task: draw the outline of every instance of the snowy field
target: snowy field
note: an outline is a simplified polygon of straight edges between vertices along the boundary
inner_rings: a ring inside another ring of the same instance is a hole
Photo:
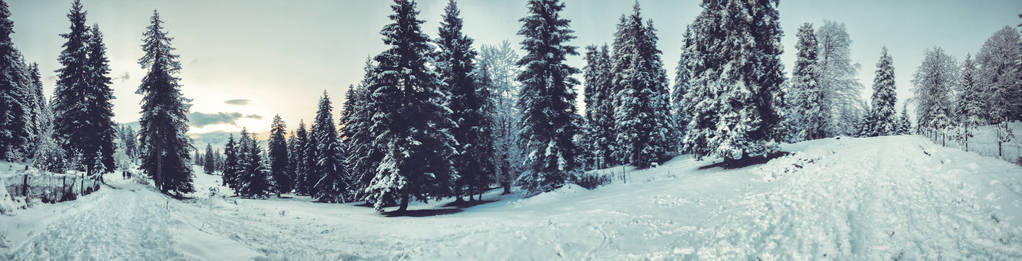
[[[687,259],[732,260],[762,259],[915,260],[1022,260],[1022,168],[1001,160],[936,145],[917,135],[861,139],[827,139],[783,146],[794,154],[760,165],[735,170],[697,169],[710,163],[679,157],[657,168],[633,172],[628,184],[616,183],[589,191],[574,185],[526,199],[515,193],[501,197],[495,190],[484,197],[500,201],[471,207],[460,212],[428,217],[383,217],[368,207],[314,203],[303,197],[265,200],[248,200],[210,196],[209,187],[216,187],[220,177],[198,174],[196,200],[176,201],[116,175],[106,176],[111,186],[74,201],[37,206],[0,218],[0,260],[342,260],[357,259],[416,260],[664,260]],[[411,206],[415,210],[439,208],[446,201]]]

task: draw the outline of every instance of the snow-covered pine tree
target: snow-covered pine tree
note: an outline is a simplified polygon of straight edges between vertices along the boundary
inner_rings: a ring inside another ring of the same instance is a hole
[[[318,201],[327,202],[343,202],[347,187],[345,183],[346,174],[342,164],[343,154],[332,113],[333,106],[325,90],[320,101],[311,133],[311,137],[315,145],[315,163],[311,167],[312,189],[311,193]]]
[[[238,151],[240,146],[236,144],[232,134],[230,134],[224,149],[225,156],[223,169],[222,172],[222,185],[228,186],[237,192],[237,183],[240,172],[240,165],[238,157]]]
[[[659,163],[667,159],[667,153],[673,149],[668,139],[673,129],[668,101],[669,93],[666,76],[660,57],[661,51],[656,48],[657,37],[651,24],[644,24],[637,1],[631,15],[627,17],[625,25],[620,27],[617,35],[621,40],[614,57],[615,62],[613,84],[618,91],[614,96],[617,106],[614,113],[615,128],[616,132],[617,156],[622,162],[641,168],[646,168],[655,163]]]
[[[510,193],[512,184],[523,170],[525,143],[519,134],[523,127],[521,120],[521,110],[515,105],[519,99],[520,87],[516,78],[521,68],[517,65],[518,57],[510,42],[505,40],[498,46],[483,45],[481,49],[480,63],[487,68],[490,73],[492,95],[492,101],[495,111],[493,125],[494,142],[496,151],[495,160],[495,165],[496,174],[505,194]]]
[[[958,78],[959,68],[953,57],[947,54],[940,48],[927,50],[921,65],[917,69],[912,80],[917,104],[917,124],[920,130],[936,142],[940,142],[942,146],[946,144],[946,132],[951,123],[952,101],[952,92]]]
[[[26,147],[29,146],[31,133],[30,118],[31,108],[29,102],[25,91],[28,86],[23,86],[24,81],[23,64],[11,38],[13,31],[13,22],[10,18],[11,14],[5,1],[0,1],[0,160],[15,161],[25,159]]]
[[[529,0],[528,5],[529,14],[520,20],[523,24],[518,34],[526,38],[521,43],[526,55],[519,60],[517,64],[525,68],[517,77],[522,86],[520,98],[518,105],[522,111],[522,120],[524,127],[521,133],[526,143],[527,171],[522,179],[524,189],[533,193],[549,191],[562,186],[568,177],[576,175],[580,168],[575,161],[577,151],[573,139],[577,131],[571,120],[575,115],[575,93],[573,88],[579,81],[572,76],[580,71],[564,62],[568,55],[577,55],[576,46],[571,46],[567,43],[575,38],[574,31],[569,28],[570,20],[562,18],[559,14],[566,6],[558,0]]]
[[[298,142],[296,135],[296,130],[292,130],[288,136],[286,143],[287,144],[286,149],[288,153],[288,167],[286,170],[289,179],[292,183],[292,191],[297,191],[298,181],[296,169],[299,155],[294,155],[297,150]]]
[[[113,151],[112,93],[106,49],[98,25],[90,28],[85,25],[85,13],[80,2],[75,1],[68,16],[71,22],[70,33],[60,35],[67,40],[59,58],[62,68],[57,70],[58,80],[54,98],[55,120],[54,128],[59,141],[74,155],[79,166],[86,171],[86,175],[92,176],[97,171],[108,169],[112,171],[114,162],[112,157]],[[95,165],[99,161],[103,165]]]
[[[271,190],[268,172],[262,160],[262,153],[257,140],[254,134],[250,134],[243,128],[239,141],[240,147],[238,156],[240,165],[240,172],[237,191],[240,196],[250,198],[263,198],[267,197]]]
[[[318,160],[317,147],[318,149],[317,143],[311,131],[315,129],[315,124],[313,124],[307,134],[304,148],[301,149],[303,162],[299,167],[304,167],[304,171],[300,175],[302,174],[301,183],[299,187],[304,194],[310,196],[314,196],[316,182],[318,182],[321,177],[316,167]]]
[[[368,89],[371,84],[375,67],[371,59],[367,59],[364,69],[364,76],[362,82],[348,90],[340,122],[341,128],[342,146],[346,153],[344,160],[344,164],[349,174],[350,180],[350,187],[348,191],[352,200],[366,200],[365,190],[375,176],[377,167],[382,156],[380,149],[374,146],[374,134],[370,131],[373,111],[368,107],[370,103]]]
[[[139,61],[142,68],[148,70],[139,88],[136,93],[143,95],[142,104],[142,116],[140,120],[139,140],[142,163],[140,168],[154,180],[157,188],[164,193],[186,193],[194,191],[192,183],[192,170],[188,151],[191,147],[190,138],[186,135],[188,128],[187,112],[190,106],[190,100],[181,95],[178,74],[181,68],[178,55],[173,53],[174,49],[170,44],[171,39],[163,29],[163,23],[155,9],[150,23],[143,34],[143,50],[145,54]]]
[[[862,101],[860,97],[863,87],[856,77],[858,68],[851,60],[850,47],[852,42],[843,23],[825,20],[822,26],[817,29],[816,35],[819,45],[818,61],[819,79],[819,85],[821,89],[823,98],[822,111],[824,115],[827,132],[825,138],[839,135],[855,135],[855,126],[863,112],[861,107]]]
[[[583,150],[583,163],[586,170],[599,168],[602,151],[600,146],[596,143],[600,138],[597,134],[598,123],[595,118],[597,114],[597,110],[602,102],[599,91],[601,82],[601,72],[600,49],[594,45],[590,45],[585,48],[584,60],[586,64],[582,69],[584,86],[583,91],[584,96],[583,101],[585,105],[583,113],[584,123],[581,130],[582,134],[582,140],[579,145],[579,149]]]
[[[473,91],[471,104],[475,107],[474,112],[476,119],[475,121],[480,123],[473,131],[475,146],[461,146],[464,150],[461,152],[477,155],[475,160],[481,165],[480,170],[481,175],[476,175],[469,183],[469,192],[475,193],[478,199],[482,201],[482,194],[487,191],[490,187],[497,179],[496,166],[496,162],[495,158],[497,154],[495,146],[494,131],[494,124],[495,107],[492,98],[493,80],[488,66],[484,64],[478,68],[477,78],[475,79],[477,88]],[[471,194],[469,194],[469,198],[471,201]]]
[[[426,64],[431,48],[428,37],[420,31],[423,20],[417,20],[416,4],[409,0],[395,0],[392,6],[393,14],[389,16],[392,23],[385,26],[381,31],[388,49],[376,56],[375,77],[370,88],[372,108],[374,112],[372,130],[376,135],[376,146],[382,150],[384,156],[370,185],[366,189],[369,201],[374,202],[374,208],[381,212],[385,202],[399,201],[399,212],[405,211],[411,199],[425,200],[448,195],[454,178],[450,161],[456,143],[448,130],[456,124],[448,117],[450,93],[446,91],[439,75]]]
[[[207,146],[205,152],[203,165],[203,169],[206,174],[213,174],[215,170],[215,159],[216,155],[213,150],[211,144],[207,144]]]
[[[438,48],[435,54],[435,64],[437,72],[447,91],[451,95],[449,103],[450,117],[455,123],[450,133],[457,142],[452,160],[457,177],[452,192],[458,201],[462,201],[462,197],[468,195],[470,200],[475,188],[485,187],[493,173],[492,156],[493,148],[489,90],[477,82],[475,71],[475,61],[477,53],[472,47],[473,40],[462,32],[463,21],[460,17],[460,11],[455,1],[450,0],[444,10],[435,42]]]
[[[691,71],[689,63],[691,59],[689,54],[688,47],[692,45],[692,40],[691,27],[686,27],[683,42],[683,46],[681,50],[675,76],[671,95],[672,113],[676,131],[677,137],[684,137],[690,119],[688,114],[685,111],[685,107],[684,98],[690,88]],[[673,143],[676,144],[678,150],[684,147],[680,139],[676,139]]]
[[[793,133],[793,141],[800,141],[817,139],[825,137],[827,114],[823,114],[823,93],[818,83],[819,75],[817,56],[819,48],[812,23],[805,23],[800,27],[796,37],[796,59],[789,96],[787,100],[792,113],[788,115],[790,124],[787,129]]]
[[[126,149],[125,153],[126,153],[128,157],[134,160],[138,159],[138,138],[137,134],[134,129],[130,126],[123,126],[119,133],[119,137],[122,141],[123,145]]]
[[[689,49],[694,60],[692,68],[693,74],[691,89],[684,99],[692,105],[691,118],[685,138],[686,148],[701,158],[707,156],[723,158],[726,164],[739,159],[765,155],[776,150],[775,140],[780,137],[780,87],[783,77],[778,57],[780,53],[779,37],[781,32],[777,22],[776,1],[758,1],[754,3],[739,1],[703,2],[703,10],[692,26],[695,42]]]
[[[303,120],[300,120],[298,127],[295,131],[292,148],[290,152],[291,160],[291,164],[294,174],[294,182],[293,186],[296,194],[303,195],[308,195],[309,190],[308,181],[307,183],[310,164],[306,164],[307,161],[306,156],[306,149],[309,143],[309,138],[307,130]]]
[[[897,120],[897,129],[896,134],[900,135],[904,135],[911,134],[912,125],[907,112],[907,101],[903,106],[901,113]]]
[[[876,75],[873,82],[873,93],[871,99],[871,109],[867,126],[868,129],[864,136],[885,136],[895,134],[896,128],[896,110],[895,106],[897,102],[893,63],[893,60],[889,54],[885,46],[877,65]]]
[[[293,182],[290,177],[289,170],[289,158],[286,137],[286,125],[279,115],[275,115],[271,127],[270,136],[268,144],[268,153],[270,164],[270,172],[275,184],[275,191],[278,197],[283,193],[289,193],[293,187]]]
[[[979,126],[986,124],[986,122],[983,118],[984,113],[982,110],[985,100],[983,96],[983,91],[980,84],[977,80],[977,70],[976,63],[972,60],[971,56],[967,55],[964,61],[961,75],[961,79],[957,93],[956,104],[957,111],[956,115],[957,124],[960,129],[960,137],[966,151],[969,151],[969,138],[973,137],[975,129]]]

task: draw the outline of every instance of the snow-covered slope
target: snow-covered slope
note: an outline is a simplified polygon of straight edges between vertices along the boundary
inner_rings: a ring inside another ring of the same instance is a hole
[[[592,191],[572,186],[526,199],[516,193],[451,215],[385,218],[362,206],[311,203],[305,198],[246,200],[214,197],[180,202],[165,197],[144,186],[122,182],[76,201],[32,208],[11,216],[0,216],[0,232],[10,260],[50,259],[185,259],[226,260],[255,258],[305,260],[315,259],[510,260],[590,259],[607,260],[662,259],[869,259],[1021,259],[1022,251],[1022,168],[1000,160],[938,146],[917,135],[860,139],[827,139],[783,146],[793,154],[762,165],[733,170],[697,169],[710,163],[679,157],[655,169],[633,171],[627,184],[618,182]],[[412,209],[430,209],[447,202],[416,204]],[[217,182],[215,176],[196,177],[196,182]],[[501,197],[495,190],[485,197],[493,200]],[[199,191],[214,184],[196,184]]]

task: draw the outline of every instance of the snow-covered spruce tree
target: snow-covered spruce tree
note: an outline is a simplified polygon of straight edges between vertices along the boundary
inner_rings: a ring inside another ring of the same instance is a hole
[[[952,92],[957,80],[959,69],[954,58],[947,54],[940,48],[935,48],[926,51],[924,59],[915,73],[912,82],[917,104],[917,124],[922,131],[936,142],[940,142],[942,146],[946,144],[946,135],[951,123],[952,101]]]
[[[463,21],[460,17],[460,12],[455,1],[450,0],[444,10],[435,42],[438,47],[435,57],[436,70],[447,91],[451,95],[449,103],[450,117],[456,125],[449,132],[457,143],[452,160],[457,177],[452,192],[459,202],[466,194],[471,199],[472,194],[480,192],[472,190],[488,186],[493,170],[493,146],[491,130],[491,109],[488,88],[477,83],[475,72],[475,60],[477,53],[472,47],[473,40],[462,32]]]
[[[1022,57],[1022,48],[1018,44],[1022,40],[1018,31],[1006,26],[992,35],[984,44],[976,56],[976,62],[978,66],[978,80],[986,96],[986,101],[982,110],[987,112],[986,118],[993,124],[998,124],[1003,121],[1022,120],[1022,90],[1019,86],[1019,82],[1022,77],[1022,68],[1017,63]]]
[[[826,126],[825,122],[831,120],[824,117],[831,115],[823,112],[823,94],[818,82],[819,77],[818,62],[818,43],[811,23],[805,23],[799,29],[797,34],[796,53],[796,59],[789,96],[787,100],[792,113],[788,115],[790,124],[787,129],[793,134],[793,141],[800,141],[817,139],[825,137]]]
[[[868,129],[864,136],[884,136],[896,134],[896,110],[895,106],[897,102],[893,61],[885,46],[882,50],[881,57],[877,65],[876,75],[873,82],[873,93],[871,99],[871,109],[868,117],[870,121],[866,124]]]
[[[268,144],[268,155],[270,163],[270,172],[275,184],[275,191],[278,197],[283,193],[288,193],[293,189],[293,184],[289,172],[289,157],[286,139],[286,125],[279,115],[275,115],[271,127],[270,136]]]
[[[445,89],[439,75],[426,64],[431,49],[428,37],[422,33],[420,28],[423,21],[416,18],[418,14],[415,3],[409,0],[395,0],[392,6],[393,14],[389,16],[392,23],[385,26],[381,31],[388,49],[376,56],[375,76],[369,89],[372,109],[374,113],[371,131],[376,134],[376,146],[384,155],[371,183],[366,189],[368,201],[373,202],[376,210],[381,211],[386,202],[399,202],[398,212],[406,211],[409,201],[414,198],[420,200],[449,195],[451,186],[456,177],[452,170],[451,157],[454,153],[456,144],[448,130],[456,124],[447,116],[450,110],[447,106],[450,95]]]
[[[249,134],[246,129],[243,129],[239,141],[239,151],[238,155],[240,168],[240,174],[238,178],[237,192],[240,196],[250,198],[266,198],[271,191],[268,169],[267,170],[263,163],[261,150],[254,134]]]
[[[65,151],[53,138],[53,116],[46,102],[46,98],[43,92],[43,85],[41,81],[41,76],[38,70],[38,66],[34,64],[31,69],[30,72],[34,88],[34,95],[36,98],[36,109],[35,120],[37,123],[37,131],[34,148],[31,156],[32,160],[32,165],[46,171],[60,173],[64,172],[67,166]],[[124,146],[136,146],[133,141]]]
[[[819,84],[823,97],[822,111],[826,120],[824,128],[827,132],[825,138],[839,135],[854,135],[857,122],[864,112],[861,107],[862,101],[860,94],[863,88],[856,77],[858,69],[851,59],[850,48],[852,42],[843,23],[825,20],[822,26],[817,29],[816,36],[819,46],[818,60]]]
[[[31,141],[31,127],[30,123],[31,107],[29,92],[30,86],[24,86],[25,81],[24,64],[21,60],[20,55],[14,46],[11,37],[13,33],[13,22],[10,18],[10,12],[5,1],[0,1],[0,160],[15,161],[23,160]]]
[[[469,192],[476,194],[479,200],[482,200],[482,194],[488,190],[491,184],[497,180],[496,163],[495,157],[497,153],[495,149],[494,124],[495,107],[492,98],[493,80],[488,66],[484,64],[478,68],[477,78],[475,79],[477,88],[474,92],[474,99],[473,104],[478,104],[476,112],[477,121],[482,123],[473,132],[476,146],[462,146],[464,153],[479,155],[475,160],[482,166],[481,175],[476,175],[469,183]],[[471,200],[471,193],[468,198]]]
[[[305,184],[308,184],[307,179],[310,165],[305,163],[309,161],[306,158],[306,149],[309,143],[309,136],[303,120],[300,120],[298,127],[295,131],[293,141],[292,150],[290,151],[291,161],[290,165],[294,173],[294,182],[293,186],[296,194],[303,195],[308,195],[309,187]]]
[[[121,140],[126,150],[125,152],[129,158],[134,160],[138,159],[138,144],[137,146],[138,138],[136,131],[130,126],[122,126],[120,131],[118,131],[118,136]]]
[[[328,95],[324,90],[316,115],[314,124],[311,131],[311,137],[315,145],[315,164],[311,166],[312,171],[310,176],[313,180],[311,195],[317,200],[323,202],[344,202],[347,186],[345,182],[346,174],[342,164],[343,153],[332,112],[333,108]]]
[[[311,130],[315,129],[314,123],[307,133],[307,137],[304,148],[302,148],[302,153],[303,163],[299,166],[304,168],[304,172],[300,173],[301,177],[301,183],[299,184],[300,194],[311,196],[315,196],[314,192],[316,182],[318,182],[321,176],[316,167],[318,160],[317,147],[318,149],[317,143],[312,134]]]
[[[618,91],[614,96],[617,106],[614,113],[616,135],[615,139],[617,146],[616,155],[622,162],[641,168],[646,168],[655,163],[659,163],[667,159],[667,153],[672,149],[667,139],[673,129],[669,115],[668,99],[669,93],[666,76],[660,56],[661,51],[656,48],[657,37],[651,24],[645,25],[640,13],[640,7],[636,1],[632,14],[627,17],[624,26],[620,26],[617,35],[621,39],[614,55],[614,73],[613,84]]]
[[[518,33],[525,38],[521,43],[526,54],[516,63],[525,69],[517,76],[522,85],[521,93],[518,105],[522,111],[522,120],[524,127],[521,133],[526,143],[527,169],[524,177],[520,178],[523,188],[532,193],[549,191],[562,186],[567,178],[576,175],[579,171],[579,167],[575,160],[577,151],[573,139],[577,131],[572,123],[575,113],[575,93],[573,87],[579,82],[572,76],[580,71],[564,62],[568,55],[577,55],[575,46],[566,45],[575,37],[569,26],[570,20],[562,18],[559,14],[566,6],[558,0],[529,0],[528,4],[529,14],[519,20],[524,24]]]
[[[231,133],[224,149],[225,158],[222,173],[222,185],[227,186],[233,189],[237,192],[237,185],[238,176],[240,173],[240,164],[238,160],[238,151],[239,147],[236,143]]]
[[[586,47],[585,59],[586,64],[583,70],[585,111],[583,116],[585,120],[584,139],[581,145],[585,150],[585,166],[589,169],[596,169],[605,167],[609,163],[614,161],[612,154],[615,140],[614,133],[615,124],[613,116],[614,107],[613,103],[611,62],[608,48],[605,44],[602,48],[591,46]]]
[[[211,145],[207,143],[207,147],[205,151],[203,166],[203,169],[206,174],[213,174],[215,170],[215,159],[216,155],[213,150]]]
[[[512,184],[524,170],[525,147],[525,143],[519,134],[523,128],[520,108],[516,106],[519,96],[521,87],[516,78],[521,68],[517,65],[518,57],[510,42],[505,40],[498,46],[483,45],[481,49],[480,62],[490,72],[492,100],[495,112],[493,119],[493,131],[496,154],[495,159],[495,165],[496,174],[505,194],[510,193]]]
[[[342,115],[340,121],[341,128],[342,146],[346,153],[344,160],[345,167],[349,174],[350,184],[348,191],[352,200],[365,200],[367,195],[365,191],[375,176],[377,167],[382,156],[380,149],[374,146],[375,135],[371,131],[373,109],[369,108],[370,104],[368,88],[372,83],[375,67],[371,59],[367,59],[364,68],[364,76],[362,82],[347,91]]]
[[[684,137],[690,119],[688,114],[685,111],[685,107],[684,98],[690,88],[691,71],[689,63],[691,59],[689,54],[688,47],[692,45],[692,39],[691,28],[687,27],[684,35],[683,44],[680,55],[673,84],[671,96],[671,110],[675,126],[677,137]],[[676,144],[678,150],[684,147],[682,140],[676,138],[672,143]]]
[[[111,101],[113,97],[110,87],[109,67],[102,36],[97,27],[88,28],[85,24],[85,13],[80,2],[75,1],[68,16],[71,22],[70,33],[60,35],[67,40],[58,60],[63,67],[57,70],[58,78],[53,101],[55,138],[72,154],[78,169],[85,170],[85,175],[91,176],[98,171],[102,172],[107,166],[112,170],[113,137],[112,106]],[[94,164],[101,161],[101,165]]]
[[[139,88],[136,93],[143,95],[142,104],[142,116],[140,120],[139,140],[142,163],[140,168],[154,180],[157,189],[165,193],[173,193],[177,194],[193,192],[189,150],[191,146],[187,135],[188,125],[187,112],[190,106],[190,100],[182,96],[177,76],[181,68],[178,55],[173,53],[174,49],[171,45],[171,39],[163,29],[163,22],[159,17],[158,12],[154,10],[151,22],[143,34],[143,50],[145,55],[138,61],[143,68],[148,70]]]
[[[686,148],[700,158],[708,156],[723,158],[726,164],[739,159],[766,155],[776,150],[775,140],[780,137],[780,87],[783,77],[778,57],[781,51],[779,41],[780,32],[775,1],[757,1],[752,3],[740,1],[706,2],[702,4],[704,9],[693,25],[694,43],[689,49],[694,60],[692,68],[693,74],[691,89],[684,100],[691,104],[691,118],[685,138]]]
[[[897,126],[896,134],[900,135],[904,135],[911,134],[912,125],[907,112],[907,102],[903,104],[903,107],[899,117],[898,117],[896,126]]]
[[[959,136],[963,144],[966,151],[969,151],[969,138],[973,137],[975,128],[987,123],[983,118],[984,113],[982,110],[985,100],[983,96],[983,92],[977,78],[977,69],[976,64],[968,54],[964,61],[961,75],[961,79],[957,93],[955,118],[960,130]]]

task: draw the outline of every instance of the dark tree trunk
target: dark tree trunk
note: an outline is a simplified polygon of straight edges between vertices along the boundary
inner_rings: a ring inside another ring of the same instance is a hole
[[[398,210],[397,211],[398,213],[402,213],[406,211],[409,203],[410,195],[408,191],[404,190],[401,193],[400,205]]]

